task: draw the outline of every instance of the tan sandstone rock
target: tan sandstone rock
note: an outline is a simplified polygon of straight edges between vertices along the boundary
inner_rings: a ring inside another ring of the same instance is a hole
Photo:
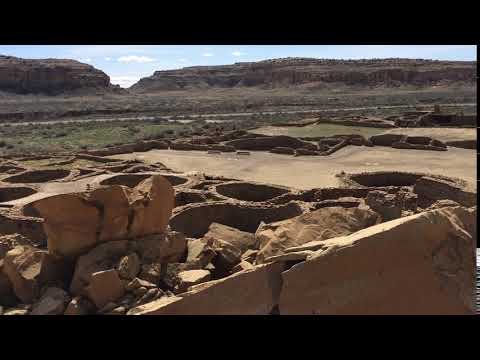
[[[90,284],[88,288],[88,293],[91,300],[95,303],[96,307],[100,309],[108,303],[116,300],[120,298],[124,295],[124,288],[116,270],[110,269],[111,270],[97,272],[92,274]]]
[[[33,305],[30,315],[59,315],[63,314],[67,304],[69,302],[70,298],[67,292],[62,289],[54,287],[51,287],[46,289],[45,293],[41,297],[39,301]]]
[[[283,283],[279,306],[280,314],[469,314],[475,313],[475,241],[465,228],[464,222],[473,222],[475,215],[458,207],[435,210],[397,219],[362,230],[348,236],[339,237],[325,241],[323,249],[318,250],[304,262],[296,265],[283,273]]]
[[[134,211],[133,220],[130,227],[129,236],[133,238],[164,232],[171,216],[174,205],[174,191],[172,186],[168,180],[161,176],[157,175],[146,179],[137,185],[135,195],[132,199],[133,201],[131,205]]]
[[[93,310],[94,306],[88,299],[77,296],[72,299],[67,306],[66,311],[65,309],[64,315],[86,315],[90,314]]]
[[[80,256],[77,260],[73,277],[70,286],[70,292],[74,295],[88,296],[86,289],[90,283],[92,274],[101,271],[113,269],[121,258],[128,252],[128,241],[124,240],[120,241],[113,241],[100,244],[84,255]]]
[[[173,293],[180,293],[185,291],[191,286],[199,284],[210,280],[210,272],[207,270],[189,270],[183,271],[178,273],[179,283],[175,288]]]
[[[44,228],[48,238],[48,248],[51,253],[69,257],[76,257],[85,253],[99,243],[107,241],[141,237],[153,234],[160,234],[164,232],[168,223],[173,208],[174,200],[173,188],[168,180],[158,174],[144,180],[133,189],[124,186],[116,185],[97,189],[91,192],[66,194],[62,194],[38,200],[32,205],[44,219]]]
[[[256,257],[257,263],[263,263],[266,258],[284,253],[284,249],[306,243],[315,240],[325,240],[339,236],[348,235],[352,233],[375,224],[379,221],[379,215],[368,209],[354,208],[328,207],[307,213],[288,220],[267,224],[262,224],[258,229],[255,235],[259,244],[260,250]]]
[[[178,296],[164,297],[157,300],[131,309],[126,315],[265,315],[270,313],[277,304],[281,286],[281,274],[284,269],[284,263],[271,263],[257,266],[252,269],[237,273],[222,279],[208,282],[191,287],[189,291]]]
[[[67,256],[77,255],[88,250],[97,243],[97,230],[100,225],[100,211],[95,207],[89,204],[81,197],[77,194],[62,194],[43,199],[36,202],[33,206],[45,220],[43,224],[45,232],[48,238],[48,248],[51,253]]]
[[[4,259],[4,271],[8,278],[17,297],[25,303],[30,303],[37,298],[42,287],[49,284],[56,285],[62,285],[66,276],[69,271],[63,259],[58,258],[44,251],[25,245],[19,245],[7,253]]]

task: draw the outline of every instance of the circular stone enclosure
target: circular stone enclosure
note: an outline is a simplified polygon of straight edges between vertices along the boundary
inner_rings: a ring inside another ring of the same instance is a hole
[[[354,174],[349,176],[348,179],[360,185],[368,187],[397,186],[413,186],[419,178],[420,178],[424,175],[410,173],[392,172],[377,172],[373,173],[368,173]]]
[[[6,202],[15,200],[23,198],[31,195],[37,192],[37,191],[31,188],[27,187],[0,187],[0,202]]]
[[[276,197],[290,192],[290,190],[278,187],[268,185],[248,183],[249,182],[233,182],[217,185],[215,188],[216,192],[221,195],[239,200],[255,202],[261,202],[269,200]]]
[[[45,169],[43,170],[32,170],[11,176],[2,180],[5,182],[14,183],[40,183],[47,182],[64,178],[70,175],[70,170],[60,169]]]
[[[106,179],[100,182],[101,185],[123,185],[132,188],[136,186],[142,181],[155,174],[122,174],[120,175],[116,175]],[[176,186],[187,182],[189,180],[183,177],[171,175],[157,174],[165,177],[169,181],[172,186]]]
[[[262,221],[268,223],[288,219],[302,214],[303,210],[300,205],[293,203],[271,207],[259,206],[249,206],[220,202],[215,203],[209,203],[186,205],[188,206],[172,216],[170,220],[170,225],[173,230],[181,232],[188,237],[198,238],[203,236],[208,230],[210,224],[214,222],[219,223],[236,228],[243,231],[254,233]]]

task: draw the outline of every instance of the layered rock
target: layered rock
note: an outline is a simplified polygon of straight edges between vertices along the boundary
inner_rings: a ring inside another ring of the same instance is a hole
[[[374,212],[368,209],[352,208],[330,207],[326,207],[318,210],[307,213],[291,219],[273,223],[260,225],[254,237],[258,243],[259,251],[256,258],[257,263],[263,263],[273,256],[282,254],[284,249],[317,240],[326,240],[330,238],[347,235],[373,225],[379,221],[378,215]]]
[[[129,310],[128,315],[269,315],[278,302],[281,288],[281,274],[285,266],[281,262],[256,266],[252,269],[239,272],[222,279],[208,282],[191,287],[189,291],[174,297],[165,297]]]
[[[280,314],[383,314],[387,315],[394,314],[474,314],[475,307],[475,240],[466,229],[466,223],[474,224],[476,216],[463,207],[441,209],[422,213],[380,224],[357,232],[348,236],[331,239],[324,242],[314,242],[289,250],[294,251],[310,250],[315,252],[303,262],[294,266],[283,274],[283,284],[279,304]]]
[[[168,223],[174,204],[173,189],[169,182],[161,176],[151,176],[132,189],[122,186],[113,186],[106,188],[100,188],[91,192],[67,194],[63,194],[46,198],[35,202],[33,206],[44,219],[44,228],[48,238],[48,247],[50,252],[64,256],[76,256],[87,251],[99,243],[106,241],[140,237],[153,234],[163,233]]]
[[[101,91],[113,91],[122,92],[119,88],[110,84],[110,78],[103,72],[91,66],[74,60],[56,59],[23,59],[10,56],[0,56],[0,91],[10,92],[20,94],[43,94],[54,95],[66,93],[74,90]]]
[[[187,67],[177,70],[157,71],[152,76],[143,78],[129,89],[136,92],[148,92],[185,89],[229,88],[248,87],[277,88],[296,86],[317,85],[332,83],[341,83],[345,85],[376,86],[394,86],[411,84],[428,86],[440,83],[463,81],[474,83],[476,79],[476,62],[437,61],[414,59],[339,60],[304,58],[286,58],[252,62],[236,63],[232,65]]]

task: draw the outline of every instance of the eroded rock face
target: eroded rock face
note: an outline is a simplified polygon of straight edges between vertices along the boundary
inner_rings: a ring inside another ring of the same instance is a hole
[[[348,236],[327,240],[319,250],[302,262],[283,273],[283,285],[279,304],[280,314],[473,314],[475,310],[475,241],[465,227],[465,222],[473,223],[474,215],[462,207],[441,209],[422,213],[380,224],[357,232]],[[303,250],[311,250],[316,248],[305,243]]]
[[[10,92],[21,94],[47,94],[54,95],[78,89],[91,89],[112,90],[116,88],[110,84],[110,79],[106,74],[90,65],[84,64],[74,60],[52,59],[43,59],[39,60],[23,59],[10,56],[0,56],[0,90]]]
[[[268,315],[278,302],[281,286],[281,273],[284,269],[284,264],[280,262],[256,266],[250,270],[242,271],[222,279],[208,282],[191,287],[189,291],[178,296],[162,298],[147,304],[132,309],[126,314],[131,315],[247,315]]]
[[[448,62],[442,63],[425,60],[405,59],[341,60],[304,58],[285,58],[267,60],[256,62],[242,62],[231,65],[211,66],[197,66],[174,70],[157,71],[152,76],[143,78],[131,87],[132,91],[141,93],[167,90],[246,87],[265,86],[269,88],[285,88],[298,85],[311,84],[342,83],[346,85],[368,86],[402,84],[428,85],[441,82],[462,81],[475,82],[476,72],[475,62]]]
[[[44,219],[44,228],[48,238],[48,247],[50,252],[64,256],[74,257],[84,253],[99,243],[107,241],[141,237],[153,234],[159,234],[164,232],[168,223],[174,203],[173,189],[169,182],[161,176],[151,176],[132,189],[121,186],[113,186],[106,188],[100,188],[91,192],[71,194],[63,194],[46,198],[33,203],[34,207]]]
[[[70,271],[68,264],[64,260],[51,255],[45,251],[37,249],[27,245],[19,245],[7,253],[4,260],[4,271],[8,278],[17,297],[25,303],[31,303],[39,296],[41,288],[46,285],[58,285],[62,286],[65,282],[65,278],[68,278]]]
[[[300,245],[315,240],[325,240],[336,237],[347,235],[375,224],[379,221],[378,215],[374,212],[368,209],[353,208],[327,207],[286,220],[269,224],[262,224],[258,229],[255,235],[256,240],[260,249],[256,258],[257,263],[262,263],[269,257],[282,254],[284,249],[291,247]]]

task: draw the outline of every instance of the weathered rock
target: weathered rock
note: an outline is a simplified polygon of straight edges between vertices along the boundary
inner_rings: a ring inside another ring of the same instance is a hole
[[[9,251],[4,258],[4,271],[8,278],[17,297],[25,303],[31,303],[37,298],[42,287],[49,285],[58,286],[63,286],[70,273],[69,264],[62,259],[56,257],[44,251],[28,246],[22,246],[20,245]]]
[[[146,264],[142,265],[141,273],[137,276],[141,279],[154,284],[158,284],[162,277],[162,265],[159,263],[152,263],[150,264]]]
[[[477,200],[475,193],[464,190],[458,185],[448,181],[425,176],[417,180],[412,191],[418,195],[434,201],[445,199],[450,199],[464,206],[469,207],[476,205]]]
[[[24,59],[11,56],[0,56],[0,90],[20,94],[42,94],[55,95],[81,89],[95,92],[99,90],[108,91],[121,91],[118,87],[111,85],[109,77],[103,72],[90,65],[73,60],[61,59]]]
[[[107,241],[141,237],[164,232],[168,223],[174,203],[173,189],[169,181],[158,175],[154,175],[144,180],[133,189],[118,185],[97,189],[91,192],[58,195],[38,200],[32,205],[44,219],[44,226],[48,239],[48,247],[50,252],[64,256],[75,257],[86,252],[99,243]]]
[[[154,261],[163,263],[166,262],[173,262],[180,261],[185,255],[187,246],[185,236],[178,232],[170,232],[166,234],[156,234],[143,237],[137,238],[134,245],[143,262],[152,262]]]
[[[12,285],[6,274],[3,269],[4,269],[4,259],[0,259],[0,305],[9,306],[14,306],[18,301],[13,291]]]
[[[97,308],[101,308],[107,304],[107,303],[112,302],[120,298],[124,295],[124,287],[120,279],[116,270],[112,269],[111,270],[96,272],[91,275],[90,283],[87,289],[88,294],[90,299],[94,302]]]
[[[256,243],[255,235],[251,233],[239,230],[235,228],[225,225],[218,223],[212,223],[209,227],[209,231],[205,234],[205,238],[211,238],[217,240],[221,240],[230,244],[239,249],[240,253],[243,253],[248,250],[255,247]]]
[[[32,241],[28,238],[21,234],[15,233],[16,234],[0,235],[0,259],[3,259],[7,252],[11,250],[15,247],[19,245],[29,245],[33,246],[34,245]]]
[[[211,246],[214,241],[207,241],[204,239],[193,239],[188,241],[187,246],[188,246],[188,250],[186,262],[189,263],[197,263],[199,268],[202,268],[212,261],[216,254],[213,250]]]
[[[64,315],[87,315],[91,313],[94,309],[95,306],[88,299],[77,296],[72,299],[67,306],[66,311],[65,309]]]
[[[167,227],[172,211],[174,204],[174,192],[173,188],[168,180],[161,176],[153,176],[141,182],[135,189],[137,193],[144,195],[135,199],[132,206],[134,212],[132,221],[130,227],[129,236],[133,238],[154,234],[163,233]]]
[[[217,255],[212,261],[215,267],[216,271],[214,275],[216,277],[222,277],[229,273],[233,267],[241,261],[241,257],[242,253],[240,249],[234,245],[226,241],[218,239],[212,239],[213,249]],[[203,238],[208,240],[208,237]]]
[[[39,301],[33,305],[31,315],[60,315],[64,313],[66,306],[70,300],[68,293],[62,289],[53,287],[51,287],[46,289],[45,293],[41,297]]]
[[[255,267],[249,262],[244,260],[241,260],[237,265],[232,268],[232,273],[235,273],[240,271],[249,270]]]
[[[386,191],[374,190],[369,192],[365,200],[366,204],[372,209],[377,212],[382,216],[383,221],[389,221],[401,217],[404,211],[410,211],[415,212],[417,209],[417,195],[409,192],[399,191],[396,193],[387,193]]]
[[[126,313],[127,309],[125,308],[126,307],[120,306],[113,309],[109,312],[104,315],[124,315]]]
[[[433,203],[428,209],[429,210],[433,210],[442,208],[447,207],[456,207],[461,205],[452,200],[448,199],[444,199],[442,200],[438,200]]]
[[[242,254],[241,259],[246,261],[252,264],[254,264],[256,259],[256,256],[258,252],[258,250],[248,250]]]
[[[101,308],[97,311],[97,314],[106,314],[112,311],[119,306],[114,302],[108,302]]]
[[[97,230],[100,225],[100,211],[94,206],[90,205],[81,197],[76,194],[62,194],[39,200],[32,205],[40,214],[44,219],[43,227],[48,238],[48,248],[51,253],[67,256],[76,255],[86,251],[92,247],[97,243]]]
[[[281,314],[397,314],[473,314],[475,310],[475,242],[471,235],[466,231],[461,218],[469,219],[473,224],[475,215],[462,208],[444,208],[397,219],[362,230],[348,236],[331,239],[324,242],[324,249],[317,251],[304,262],[296,265],[283,273],[283,283],[279,306]]]
[[[258,242],[260,250],[256,257],[257,264],[263,263],[266,258],[276,255],[282,254],[284,249],[306,243],[315,240],[324,240],[338,236],[347,235],[362,229],[373,225],[379,221],[378,215],[369,209],[353,208],[327,207],[307,213],[291,219],[269,224],[262,224],[258,229],[255,236]]]
[[[314,253],[313,251],[307,250],[302,250],[304,251],[290,252],[273,256],[265,259],[264,261],[265,263],[272,262],[276,262],[280,261],[284,262],[293,261],[302,261],[306,259]]]
[[[28,314],[28,310],[24,309],[14,308],[6,310],[5,310],[3,315],[22,315],[26,315]]]
[[[97,272],[114,269],[118,262],[124,255],[128,253],[128,241],[124,240],[119,241],[113,241],[100,244],[84,255],[80,256],[77,260],[73,277],[70,287],[70,292],[74,295],[80,295],[89,297],[86,289],[90,284],[92,275]]]
[[[141,266],[140,260],[137,254],[133,252],[127,256],[121,257],[118,267],[118,272],[119,276],[123,279],[127,279],[131,280],[135,278],[138,274],[140,272]]]
[[[129,291],[133,291],[141,287],[149,288],[153,288],[157,286],[156,285],[150,282],[143,280],[139,278],[135,278],[130,282],[128,284],[125,288],[125,290]]]
[[[191,286],[199,284],[210,280],[210,272],[207,270],[189,270],[183,271],[178,273],[179,282],[174,289],[174,293],[181,293],[187,290]]]
[[[101,231],[98,238],[95,238],[95,242],[101,242],[125,239],[129,236],[128,232],[130,203],[129,205],[129,194],[131,190],[126,187],[116,185],[105,188],[100,188],[87,195],[89,202],[93,202],[100,211],[100,227]]]
[[[240,315],[268,315],[277,304],[281,286],[281,273],[284,269],[284,263],[274,263],[257,266],[250,270],[240,272],[219,280],[212,281],[193,286],[189,291],[178,296],[164,297],[150,303],[131,309],[126,315]]]

